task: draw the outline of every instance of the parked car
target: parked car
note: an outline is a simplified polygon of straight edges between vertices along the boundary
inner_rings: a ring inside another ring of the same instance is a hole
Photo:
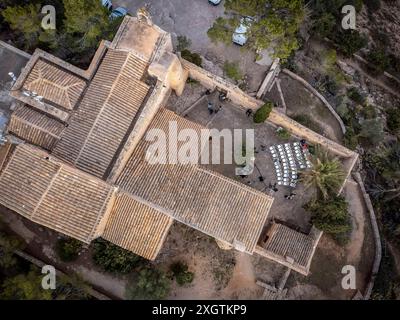
[[[232,36],[232,41],[236,44],[242,46],[247,42],[248,38],[247,32],[251,25],[254,21],[255,20],[251,17],[242,17],[240,20],[240,24],[235,30]]]
[[[208,0],[209,3],[215,6],[216,6],[221,3],[221,0]]]
[[[102,5],[106,8],[111,11],[112,9],[112,4],[111,0],[102,0]]]
[[[110,15],[110,19],[113,20],[118,18],[123,17],[126,15],[127,15],[128,11],[126,8],[122,7],[118,7],[112,11]]]

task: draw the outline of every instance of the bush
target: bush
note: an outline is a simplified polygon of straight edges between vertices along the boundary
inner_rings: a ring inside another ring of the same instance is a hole
[[[354,131],[355,130],[351,127],[346,127],[346,132],[344,138],[344,143],[346,147],[352,150],[355,150],[358,144],[358,138]]]
[[[148,267],[140,270],[136,278],[132,283],[128,285],[126,293],[127,298],[130,299],[155,300],[164,299],[168,294],[170,289],[171,281],[163,271]]]
[[[78,240],[71,238],[67,238],[69,239],[59,239],[56,244],[56,251],[61,260],[65,262],[70,262],[76,260],[78,257],[83,244]]]
[[[130,272],[135,268],[143,265],[145,260],[139,256],[131,252],[117,246],[105,240],[101,239],[98,239],[93,242],[93,253],[92,258],[95,264],[99,266],[103,269],[108,272],[125,274]]]
[[[290,138],[291,136],[290,132],[287,130],[283,128],[278,128],[276,132],[278,137],[280,137],[282,139],[286,140]]]
[[[255,123],[262,123],[266,121],[266,120],[269,116],[272,110],[273,106],[272,102],[267,102],[255,112],[254,117],[253,119]]]
[[[379,48],[372,48],[368,54],[367,59],[373,66],[373,70],[377,72],[378,73],[382,73],[386,70],[387,70],[390,65],[390,60],[389,56],[387,56],[384,50]]]
[[[191,40],[185,36],[178,36],[177,39],[177,51],[180,52],[190,47],[191,43]]]
[[[202,63],[202,59],[200,55],[196,53],[192,53],[192,52],[186,49],[185,49],[181,51],[181,56],[186,60],[200,67],[201,67]]]
[[[241,80],[243,76],[240,70],[237,65],[237,62],[231,62],[227,61],[224,63],[223,70],[225,74],[225,75],[233,80],[237,81]]]
[[[393,133],[395,133],[399,131],[400,127],[400,109],[396,108],[391,108],[386,111],[387,119],[387,126],[389,130]]]
[[[170,268],[170,269],[174,276],[178,285],[182,286],[186,284],[188,284],[192,282],[194,278],[194,273],[188,271],[188,266],[182,262],[177,262],[173,264],[172,264]]]
[[[368,43],[368,41],[366,37],[358,32],[354,30],[350,30],[352,31],[347,31],[339,33],[336,37],[335,42],[342,53],[347,56],[351,56],[352,55],[361,49],[365,47]]]
[[[347,94],[350,99],[357,103],[361,105],[363,105],[365,101],[365,99],[361,94],[356,87],[352,87],[347,90]]]
[[[343,196],[335,196],[325,200],[321,199],[309,201],[303,208],[310,212],[312,216],[311,220],[314,225],[319,229],[323,231],[332,235],[342,234],[346,233],[351,230],[351,227],[348,210],[348,204]]]

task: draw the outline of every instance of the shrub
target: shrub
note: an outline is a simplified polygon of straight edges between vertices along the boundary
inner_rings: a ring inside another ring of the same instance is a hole
[[[283,128],[278,128],[276,132],[278,137],[282,138],[280,139],[284,139],[286,140],[290,138],[291,136],[290,132],[287,130]]]
[[[67,238],[69,239],[59,239],[56,244],[56,251],[58,255],[62,261],[67,262],[73,261],[77,259],[79,255],[79,253],[82,248],[82,244],[83,243],[78,240],[71,238]]]
[[[365,119],[371,119],[376,118],[377,114],[376,113],[375,107],[371,105],[368,105],[364,106],[361,112]]]
[[[303,207],[312,214],[311,222],[319,229],[327,233],[332,234],[342,234],[347,232],[351,230],[351,226],[348,211],[348,204],[343,196],[335,196],[325,200],[323,199],[313,200],[308,203]]]
[[[339,33],[336,38],[335,41],[339,49],[344,55],[349,56],[353,55],[355,53],[366,46],[368,43],[368,41],[366,37],[358,32],[354,30],[350,30],[352,31],[347,31]]]
[[[188,266],[182,262],[177,262],[173,264],[172,264],[170,268],[175,278],[178,285],[182,286],[186,284],[188,284],[192,282],[194,278],[194,273],[188,271]]]
[[[371,143],[369,144],[375,145],[381,142],[384,138],[384,131],[382,119],[378,118],[374,118],[376,119],[369,119],[362,122],[361,127],[361,131],[359,135],[359,136],[367,139]]]
[[[394,133],[398,132],[400,128],[400,109],[396,108],[391,108],[386,111],[387,119],[387,125],[389,130]]]
[[[148,267],[146,267],[139,271],[138,275],[134,281],[128,285],[126,293],[127,298],[130,299],[155,300],[164,299],[168,294],[170,289],[171,281],[163,271]]]
[[[130,272],[135,268],[144,264],[144,259],[137,255],[133,253],[115,245],[105,240],[101,239],[96,239],[93,244],[93,253],[92,258],[95,264],[99,266],[103,269],[108,272],[125,274]]]
[[[177,51],[180,52],[190,47],[191,43],[191,40],[185,36],[178,36],[177,39],[178,44],[177,45]]]
[[[272,110],[273,106],[272,102],[267,102],[255,112],[254,117],[253,119],[255,123],[263,123],[269,116]]]
[[[241,80],[243,76],[238,66],[237,67],[237,62],[231,62],[227,61],[224,63],[223,70],[225,74],[225,75],[233,80],[237,81]]]
[[[201,67],[202,63],[202,59],[200,55],[196,53],[193,53],[187,49],[185,49],[181,51],[181,56],[186,60],[200,67]]]
[[[390,60],[389,56],[387,56],[384,50],[379,48],[372,48],[368,54],[367,59],[373,66],[373,69],[378,73],[383,73],[390,65]]]
[[[358,138],[354,131],[355,130],[351,127],[346,127],[346,132],[344,138],[344,142],[345,146],[352,150],[356,149],[356,148],[358,144]]]
[[[357,103],[361,105],[364,104],[365,100],[365,99],[361,94],[356,87],[352,87],[347,90],[347,94],[350,99]]]

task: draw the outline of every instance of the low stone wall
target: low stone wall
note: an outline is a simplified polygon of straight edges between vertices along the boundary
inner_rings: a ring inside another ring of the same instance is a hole
[[[365,189],[365,187],[359,172],[355,172],[353,175],[355,179],[359,185],[363,195],[366,206],[368,210],[371,224],[373,232],[375,245],[375,254],[373,266],[371,272],[370,278],[365,291],[364,296],[364,300],[369,300],[371,295],[372,290],[374,285],[375,279],[379,271],[380,264],[382,255],[381,238],[380,237],[379,230],[373,206],[369,196]]]
[[[287,69],[283,69],[282,72],[288,75],[293,79],[298,81],[307,89],[318,98],[321,100],[321,101],[328,109],[336,119],[338,122],[344,135],[346,132],[346,128],[341,118],[340,117],[326,99],[313,87],[304,79],[296,74]]]

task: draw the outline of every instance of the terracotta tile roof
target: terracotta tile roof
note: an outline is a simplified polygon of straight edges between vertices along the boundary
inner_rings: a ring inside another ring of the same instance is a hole
[[[139,197],[163,209],[175,219],[207,234],[247,252],[252,253],[257,243],[273,201],[270,196],[218,174],[204,169],[196,165],[149,164],[145,157],[149,143],[142,139],[127,164],[117,182],[122,189]],[[156,116],[148,129],[158,128],[167,133],[169,120],[178,121],[178,128],[199,128],[198,125],[176,115],[170,111],[163,109]]]
[[[24,83],[23,88],[28,90],[37,92],[39,96],[44,96],[44,100],[70,110],[74,108],[79,98],[86,86],[86,82],[81,78],[63,69],[62,68],[42,59],[38,59],[36,63],[28,75]]]
[[[103,222],[108,204],[115,189],[102,181],[61,163],[47,154],[34,147],[27,145],[18,145],[0,175],[0,203],[14,211],[33,221],[87,243],[97,237],[100,231],[98,229]]]
[[[48,150],[51,150],[60,138],[61,134],[65,127],[64,124],[40,112],[39,112],[28,106],[23,104],[18,104],[11,117],[8,127],[8,132],[24,140]]]
[[[268,237],[266,242],[260,246],[257,246],[256,252],[261,255],[285,265],[305,275],[309,274],[309,270],[314,253],[320,239],[322,232],[314,227],[311,230],[310,234],[305,234],[292,229],[282,224],[276,223],[272,223],[267,233]]]
[[[173,220],[172,218],[142,202],[136,198],[125,193],[120,193],[117,197],[102,237],[107,240],[123,248],[133,252],[147,259],[151,260],[155,259],[165,239]]]
[[[116,51],[110,49],[106,54],[97,72],[87,90],[77,111],[73,114],[69,126],[64,132],[59,143],[55,147],[54,154],[60,158],[75,165],[80,169],[101,178],[104,176],[124,138],[127,134],[133,121],[149,90],[148,86],[140,80],[147,68],[147,63],[129,53]]]

